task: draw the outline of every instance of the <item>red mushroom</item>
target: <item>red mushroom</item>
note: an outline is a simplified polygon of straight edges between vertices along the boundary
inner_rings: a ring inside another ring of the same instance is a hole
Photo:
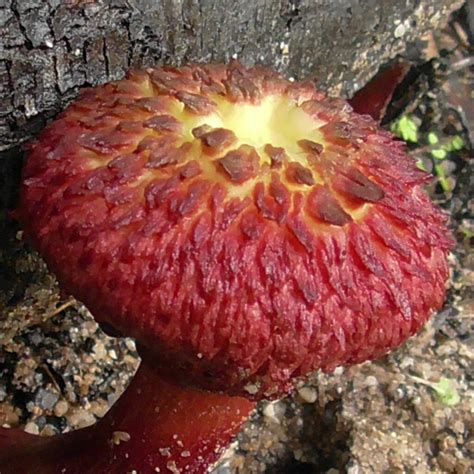
[[[379,357],[414,334],[443,302],[448,271],[446,259],[451,243],[444,216],[430,201],[421,186],[428,180],[389,133],[380,129],[372,118],[354,113],[344,100],[327,98],[309,83],[291,82],[263,67],[246,68],[234,62],[229,65],[166,67],[130,73],[126,79],[86,91],[30,145],[18,213],[27,234],[66,289],[87,305],[96,318],[137,339],[153,355],[148,359],[155,368],[179,383],[256,399],[277,397],[290,391],[296,379],[318,369],[329,371],[336,367]]]

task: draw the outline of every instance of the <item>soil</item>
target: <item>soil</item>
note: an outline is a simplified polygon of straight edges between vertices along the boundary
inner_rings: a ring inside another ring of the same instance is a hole
[[[451,273],[447,303],[422,331],[401,348],[380,360],[349,368],[337,368],[333,374],[315,374],[286,399],[261,404],[214,469],[215,473],[404,473],[474,473],[474,266],[473,180],[471,91],[474,80],[472,38],[467,10],[442,31],[433,33],[420,47],[424,48],[426,63],[418,68],[415,79],[402,85],[392,104],[390,127],[400,115],[410,116],[418,128],[417,140],[409,144],[409,151],[419,163],[435,175],[429,193],[449,214],[457,245],[450,258]],[[140,362],[133,340],[110,337],[98,327],[89,313],[79,302],[62,294],[53,275],[49,274],[40,257],[22,240],[21,232],[14,222],[3,216],[0,222],[0,426],[21,426],[28,432],[46,436],[90,425],[102,416],[127,386]],[[447,151],[441,159],[435,151],[458,136],[463,138],[462,149]]]

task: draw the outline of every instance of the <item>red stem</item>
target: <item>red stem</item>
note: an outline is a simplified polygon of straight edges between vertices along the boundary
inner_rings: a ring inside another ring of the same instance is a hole
[[[378,122],[382,120],[389,104],[397,87],[406,76],[410,68],[409,62],[399,62],[389,66],[378,73],[372,78],[370,82],[356,93],[353,98],[349,100],[350,105],[353,107],[354,111],[360,114],[368,114]]]
[[[138,473],[203,473],[216,461],[256,405],[252,402],[239,397],[233,397],[181,387],[161,376],[144,361],[140,367],[129,388],[103,420],[91,427],[60,436],[47,438],[31,435],[19,429],[0,428],[0,474],[47,473],[105,473],[130,472],[134,470]],[[111,441],[114,437],[131,438],[116,445]]]

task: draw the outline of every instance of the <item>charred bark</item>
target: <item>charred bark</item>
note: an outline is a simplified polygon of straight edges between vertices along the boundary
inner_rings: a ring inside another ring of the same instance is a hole
[[[186,61],[226,61],[235,56],[247,64],[264,63],[295,77],[316,77],[321,87],[333,93],[348,95],[363,84],[381,64],[406,50],[407,45],[447,19],[449,12],[462,5],[462,0],[289,0],[260,0],[253,2],[242,0],[3,0],[0,5],[0,149],[6,149],[33,136],[76,94],[79,88],[121,78],[128,68],[163,63],[182,63]]]

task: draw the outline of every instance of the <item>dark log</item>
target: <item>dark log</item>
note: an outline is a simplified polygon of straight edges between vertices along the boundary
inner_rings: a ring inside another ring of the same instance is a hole
[[[121,78],[128,68],[163,63],[182,63],[188,61],[226,61],[237,56],[244,64],[264,63],[295,77],[315,77],[321,87],[335,94],[350,95],[367,81],[383,63],[404,52],[409,44],[447,20],[449,13],[462,6],[463,0],[276,0],[91,0],[1,0],[0,8],[0,150],[5,150],[30,138],[76,94],[79,88]]]

